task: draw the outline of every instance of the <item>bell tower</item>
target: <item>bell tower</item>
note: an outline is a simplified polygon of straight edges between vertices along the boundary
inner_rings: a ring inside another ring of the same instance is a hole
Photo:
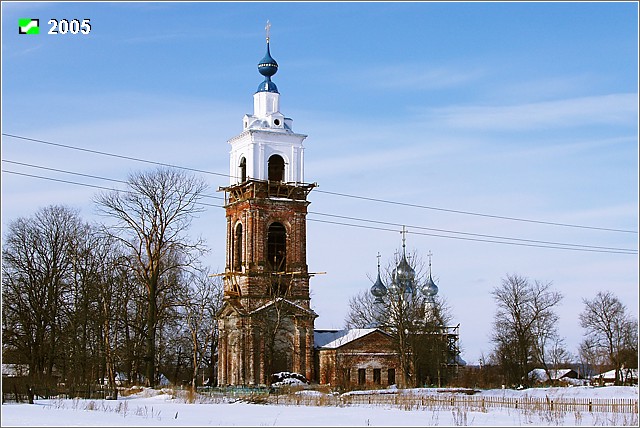
[[[271,374],[284,371],[297,372],[313,380],[313,335],[314,321],[317,316],[310,306],[309,282],[310,276],[306,260],[306,232],[307,196],[316,184],[304,184],[303,143],[306,135],[293,132],[292,121],[280,112],[280,93],[270,78],[278,71],[278,64],[270,55],[269,23],[267,23],[266,54],[257,67],[264,79],[253,96],[253,113],[243,116],[243,132],[227,141],[230,145],[230,184],[218,190],[225,192],[225,205],[227,225],[226,242],[226,263],[224,277],[224,303],[218,315],[219,338],[218,385],[269,385]]]

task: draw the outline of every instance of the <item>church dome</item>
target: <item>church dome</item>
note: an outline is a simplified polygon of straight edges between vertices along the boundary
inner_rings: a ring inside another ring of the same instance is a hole
[[[267,51],[265,55],[258,65],[258,70],[262,75],[266,77],[270,77],[277,73],[278,66],[277,62],[271,57],[270,52],[269,45],[267,42]]]
[[[267,41],[267,51],[265,55],[262,60],[258,64],[258,71],[265,77],[264,81],[260,83],[258,87],[257,92],[269,92],[278,93],[277,86],[271,80],[271,76],[277,73],[278,66],[277,62],[271,57],[270,52],[269,44]]]
[[[271,81],[269,77],[266,77],[264,81],[260,83],[259,88],[258,86],[257,92],[271,92],[278,93],[278,90],[276,84]]]
[[[431,297],[435,296],[438,292],[438,288],[436,284],[434,282],[431,276],[431,273],[429,273],[429,276],[427,281],[423,286],[421,289],[422,294],[426,297]]]
[[[393,282],[395,286],[405,292],[413,291],[413,285],[415,278],[415,271],[409,264],[404,253],[401,260],[398,264],[397,267],[393,270],[392,277]]]
[[[376,281],[371,288],[370,291],[373,296],[377,298],[381,298],[385,296],[387,293],[387,289],[383,283],[382,282],[380,276],[379,272]]]

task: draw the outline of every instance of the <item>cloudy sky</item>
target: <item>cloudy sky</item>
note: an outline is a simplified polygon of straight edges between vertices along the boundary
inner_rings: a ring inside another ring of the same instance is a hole
[[[463,357],[472,364],[491,351],[490,335],[495,306],[490,293],[510,273],[550,283],[563,294],[559,330],[574,354],[583,334],[578,318],[585,298],[593,298],[599,290],[612,290],[638,316],[638,6],[636,2],[431,3],[201,2],[104,2],[36,3],[2,2],[2,228],[18,217],[31,216],[41,207],[59,203],[78,208],[87,221],[100,220],[91,201],[99,187],[121,188],[129,173],[153,168],[154,161],[203,171],[212,198],[191,232],[202,235],[212,249],[205,262],[217,271],[224,269],[225,217],[219,187],[227,184],[229,139],[242,132],[242,116],[253,111],[253,94],[262,79],[256,67],[265,52],[265,23],[271,21],[271,52],[280,67],[273,79],[281,93],[281,113],[293,119],[293,131],[309,135],[305,142],[305,180],[319,185],[309,196],[308,263],[312,272],[327,272],[311,279],[312,305],[318,314],[316,328],[342,328],[350,297],[371,287],[379,251],[384,267],[401,245],[401,225],[407,225],[407,251],[432,255],[433,275],[460,328]],[[90,34],[48,34],[51,20],[90,20]],[[40,34],[17,34],[19,18],[39,18]]]

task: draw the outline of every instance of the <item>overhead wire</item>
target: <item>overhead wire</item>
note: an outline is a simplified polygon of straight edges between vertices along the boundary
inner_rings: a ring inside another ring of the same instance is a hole
[[[521,246],[530,247],[555,249],[580,251],[602,253],[635,255],[639,253],[635,250],[629,249],[605,250],[594,249],[594,247],[588,246],[581,248],[575,247],[570,244],[546,245],[530,244],[515,242],[508,242],[495,240],[452,236],[406,230],[405,233],[415,235],[436,237],[469,241]],[[309,221],[356,227],[394,232],[399,232],[398,230],[385,228],[350,224],[325,220],[311,219],[306,219]],[[569,245],[569,247],[563,246],[561,245]]]
[[[316,192],[336,196],[401,206],[459,214],[489,218],[537,224],[585,229],[613,232],[638,234],[638,231],[632,230],[602,227],[547,221],[497,215],[460,210],[451,209],[383,199],[317,189]],[[2,133],[3,136],[49,145],[96,154],[151,164],[218,176],[229,178],[231,175],[166,163],[153,161],[129,156],[120,155],[112,153],[63,144],[6,133]]]
[[[636,250],[630,249],[588,245],[506,237],[448,230],[409,225],[410,229],[426,230],[467,236],[454,236],[423,232],[409,231],[411,234],[463,240],[544,248],[624,254],[637,254]],[[406,224],[395,223],[334,214],[309,211],[308,214],[312,215],[336,218],[346,220],[369,223],[369,225],[365,225],[309,218],[310,221],[375,230],[398,232],[398,230],[370,225],[375,224],[405,228]],[[3,159],[3,162],[23,166],[96,179],[126,184],[126,181],[70,171]],[[3,169],[2,172],[53,181],[112,191],[128,192],[129,191],[89,184],[24,173]],[[225,206],[199,202],[200,205],[221,208]],[[203,197],[219,199],[225,198],[204,194]]]

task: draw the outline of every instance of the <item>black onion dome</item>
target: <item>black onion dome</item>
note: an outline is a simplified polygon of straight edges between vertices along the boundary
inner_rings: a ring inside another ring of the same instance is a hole
[[[384,297],[387,293],[387,289],[383,283],[382,283],[379,272],[378,273],[377,279],[376,281],[373,285],[370,290],[371,293],[374,297],[379,298]]]

